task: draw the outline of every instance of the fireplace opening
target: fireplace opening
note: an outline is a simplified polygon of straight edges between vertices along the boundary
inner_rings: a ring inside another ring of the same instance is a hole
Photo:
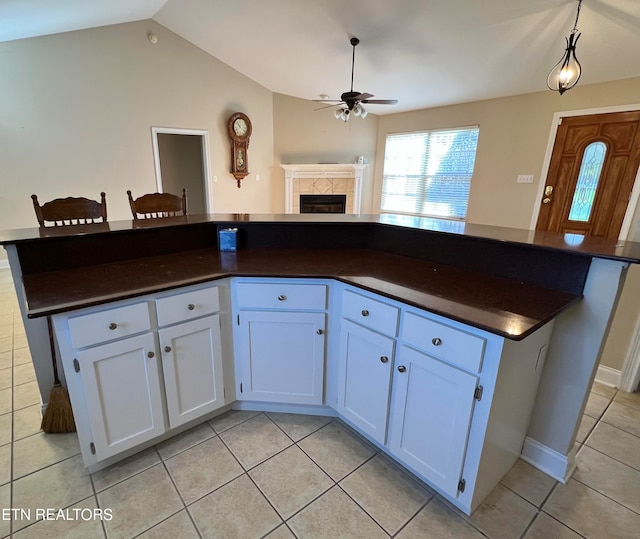
[[[345,213],[346,203],[346,195],[319,195],[313,194],[311,195],[300,195],[300,213]]]

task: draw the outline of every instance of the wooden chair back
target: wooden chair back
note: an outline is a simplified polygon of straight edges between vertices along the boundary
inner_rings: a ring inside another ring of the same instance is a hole
[[[168,193],[158,193],[146,194],[134,200],[130,190],[127,191],[129,202],[134,220],[143,219],[171,217],[182,215],[187,215],[187,200],[186,189],[182,189],[182,197]]]
[[[34,208],[40,227],[45,227],[47,222],[52,226],[80,225],[100,222],[107,223],[106,194],[102,192],[100,202],[82,197],[76,197],[58,198],[41,205],[34,193],[31,197],[33,201]]]

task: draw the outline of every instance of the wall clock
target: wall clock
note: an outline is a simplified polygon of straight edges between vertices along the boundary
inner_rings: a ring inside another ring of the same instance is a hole
[[[238,112],[232,115],[228,121],[228,133],[231,140],[231,173],[237,181],[238,188],[241,188],[241,180],[249,174],[248,167],[248,151],[249,141],[252,131],[251,121],[246,114]]]

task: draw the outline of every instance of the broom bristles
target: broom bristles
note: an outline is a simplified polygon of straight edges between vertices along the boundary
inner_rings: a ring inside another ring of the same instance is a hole
[[[64,433],[75,432],[76,428],[68,392],[62,385],[56,384],[51,390],[48,403],[41,422],[41,429],[46,433]]]

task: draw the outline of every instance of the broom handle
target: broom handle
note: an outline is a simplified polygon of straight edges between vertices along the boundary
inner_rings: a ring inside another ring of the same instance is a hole
[[[48,330],[51,352],[52,363],[54,378],[54,385],[60,385],[60,381],[58,376],[57,363],[55,349],[54,334],[53,336],[52,324],[50,316],[47,316],[47,320]]]

